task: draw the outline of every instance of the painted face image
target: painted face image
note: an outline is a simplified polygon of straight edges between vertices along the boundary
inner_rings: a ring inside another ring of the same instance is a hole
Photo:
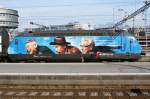
[[[83,43],[82,41],[80,46],[82,53],[82,54],[86,54],[90,53],[93,49],[93,45],[94,45],[93,41],[89,39],[84,40]]]
[[[66,45],[55,45],[55,47],[57,51],[58,54],[65,54],[66,49]]]
[[[26,44],[26,48],[29,54],[36,54],[37,50],[37,43],[34,41],[28,41]]]

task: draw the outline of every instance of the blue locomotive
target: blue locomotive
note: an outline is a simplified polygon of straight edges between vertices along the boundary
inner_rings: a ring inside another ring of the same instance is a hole
[[[26,61],[47,61],[45,62],[52,61],[74,61],[78,60],[87,61],[93,61],[98,60],[96,61],[107,60],[137,60],[140,56],[142,49],[140,45],[133,35],[132,37],[129,33],[123,31],[119,31],[114,33],[104,31],[96,30],[69,30],[65,31],[59,31],[29,32],[25,32],[17,36],[11,41],[9,45],[8,50],[9,59],[15,61],[23,60]]]

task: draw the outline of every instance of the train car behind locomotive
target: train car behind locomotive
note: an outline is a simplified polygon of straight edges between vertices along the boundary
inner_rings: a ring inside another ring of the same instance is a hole
[[[28,61],[74,61],[78,60],[87,61],[92,61],[99,60],[97,61],[104,60],[137,60],[140,56],[142,50],[141,47],[136,39],[132,36],[125,32],[121,31],[114,34],[110,32],[98,30],[68,30],[66,31],[55,31],[35,32],[26,32],[19,35],[14,38],[10,43],[8,49],[8,54],[11,61],[21,61],[19,60]]]

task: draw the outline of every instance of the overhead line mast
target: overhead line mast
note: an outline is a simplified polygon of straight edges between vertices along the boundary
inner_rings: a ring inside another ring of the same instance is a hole
[[[120,25],[121,25],[127,21],[128,20],[135,17],[137,15],[143,12],[149,8],[150,6],[150,1],[145,1],[145,5],[140,8],[131,14],[124,18],[120,21],[115,24],[111,27],[109,28],[116,28]]]

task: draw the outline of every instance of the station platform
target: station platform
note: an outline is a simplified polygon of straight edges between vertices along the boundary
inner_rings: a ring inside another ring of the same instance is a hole
[[[106,62],[102,63],[0,63],[0,99],[150,99],[150,65],[148,62],[142,63],[141,62],[133,63],[126,62],[122,63],[111,63]]]
[[[137,73],[130,74],[132,73],[126,74],[121,74],[117,73],[113,74],[105,73],[89,73],[91,74],[85,73],[66,73],[48,74],[41,74],[36,73],[32,74],[6,74],[0,75],[0,85],[96,85],[107,86],[111,85],[120,86],[130,86],[134,85],[134,87],[137,86],[145,86],[150,85],[150,74],[135,74]]]
[[[34,64],[30,63],[4,63],[0,64],[0,83],[1,85],[5,84],[9,85],[14,84],[31,85],[103,85],[101,86],[107,85],[105,86],[112,85],[120,85],[118,86],[125,85],[132,85],[136,86],[143,85],[145,86],[150,85],[150,65],[147,61],[147,63],[136,62],[138,63],[127,62],[121,63],[116,62],[118,63],[37,63]]]

